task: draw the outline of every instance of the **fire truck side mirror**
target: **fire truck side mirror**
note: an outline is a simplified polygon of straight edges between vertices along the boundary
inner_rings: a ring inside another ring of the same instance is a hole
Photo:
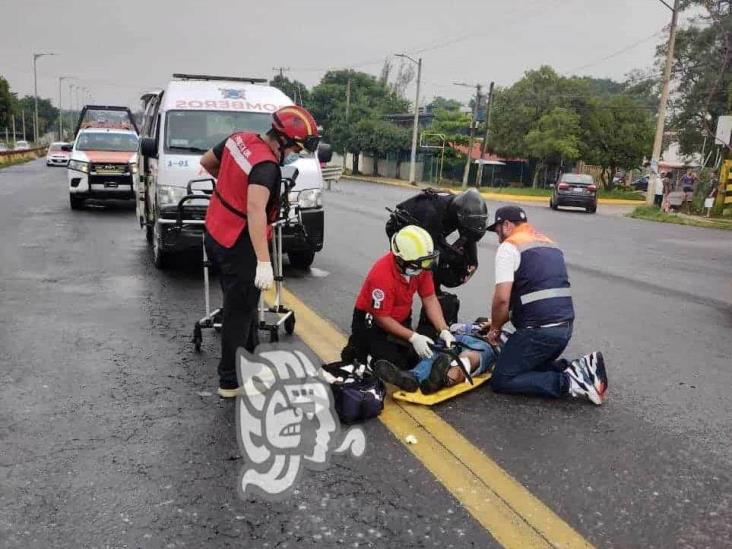
[[[331,145],[325,143],[321,143],[318,147],[317,154],[319,162],[324,163],[329,163],[332,159],[333,153]]]
[[[148,137],[144,137],[140,139],[140,151],[141,155],[146,157],[157,158],[157,144],[156,139]]]

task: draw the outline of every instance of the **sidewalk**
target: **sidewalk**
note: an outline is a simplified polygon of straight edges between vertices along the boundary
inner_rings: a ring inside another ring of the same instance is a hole
[[[480,193],[487,200],[511,202],[540,203],[548,203],[549,197],[545,196],[516,195],[507,193],[485,192]],[[401,187],[412,189],[422,189],[432,186],[424,183],[417,183],[416,186],[402,180],[393,179],[384,177],[343,175],[343,178],[347,179]],[[643,205],[642,201],[635,200],[619,199],[599,198],[597,203],[609,205],[623,205],[634,206]],[[454,192],[452,188],[444,188],[445,191]]]

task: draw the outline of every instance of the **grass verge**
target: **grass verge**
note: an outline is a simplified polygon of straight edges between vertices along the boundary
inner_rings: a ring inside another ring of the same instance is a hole
[[[0,170],[4,168],[17,165],[22,164],[36,160],[36,158],[23,158],[25,159],[21,159],[9,161],[4,163],[0,163]]]
[[[658,207],[645,205],[636,207],[628,216],[637,219],[676,224],[700,227],[732,230],[732,220],[719,219],[670,213],[664,213]]]

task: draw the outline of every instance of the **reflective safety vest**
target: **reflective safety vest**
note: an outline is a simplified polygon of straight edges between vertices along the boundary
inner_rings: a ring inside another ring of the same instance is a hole
[[[278,162],[269,145],[256,133],[239,132],[231,135],[227,140],[222,154],[216,187],[207,210],[205,223],[207,232],[221,245],[228,248],[233,246],[247,225],[246,211],[247,207],[248,178],[254,166],[265,161]],[[271,197],[267,206],[267,214],[270,224],[277,219],[280,197],[276,195]]]
[[[519,268],[515,273],[510,299],[511,321],[518,328],[534,328],[574,320],[574,311],[563,253],[550,239],[539,233],[529,223],[519,225],[506,241],[516,246],[521,256]]]

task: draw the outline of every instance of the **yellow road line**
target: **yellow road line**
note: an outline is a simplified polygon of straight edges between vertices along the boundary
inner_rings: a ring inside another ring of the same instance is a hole
[[[379,419],[405,446],[453,495],[470,513],[502,546],[512,548],[547,547],[592,547],[585,539],[497,464],[473,445],[429,408],[389,399]],[[282,300],[296,312],[296,334],[325,362],[338,360],[347,339],[334,325],[319,316],[291,292],[284,290]],[[417,436],[418,444],[406,444],[405,437],[410,434]],[[267,297],[270,302],[273,295],[270,291]]]

